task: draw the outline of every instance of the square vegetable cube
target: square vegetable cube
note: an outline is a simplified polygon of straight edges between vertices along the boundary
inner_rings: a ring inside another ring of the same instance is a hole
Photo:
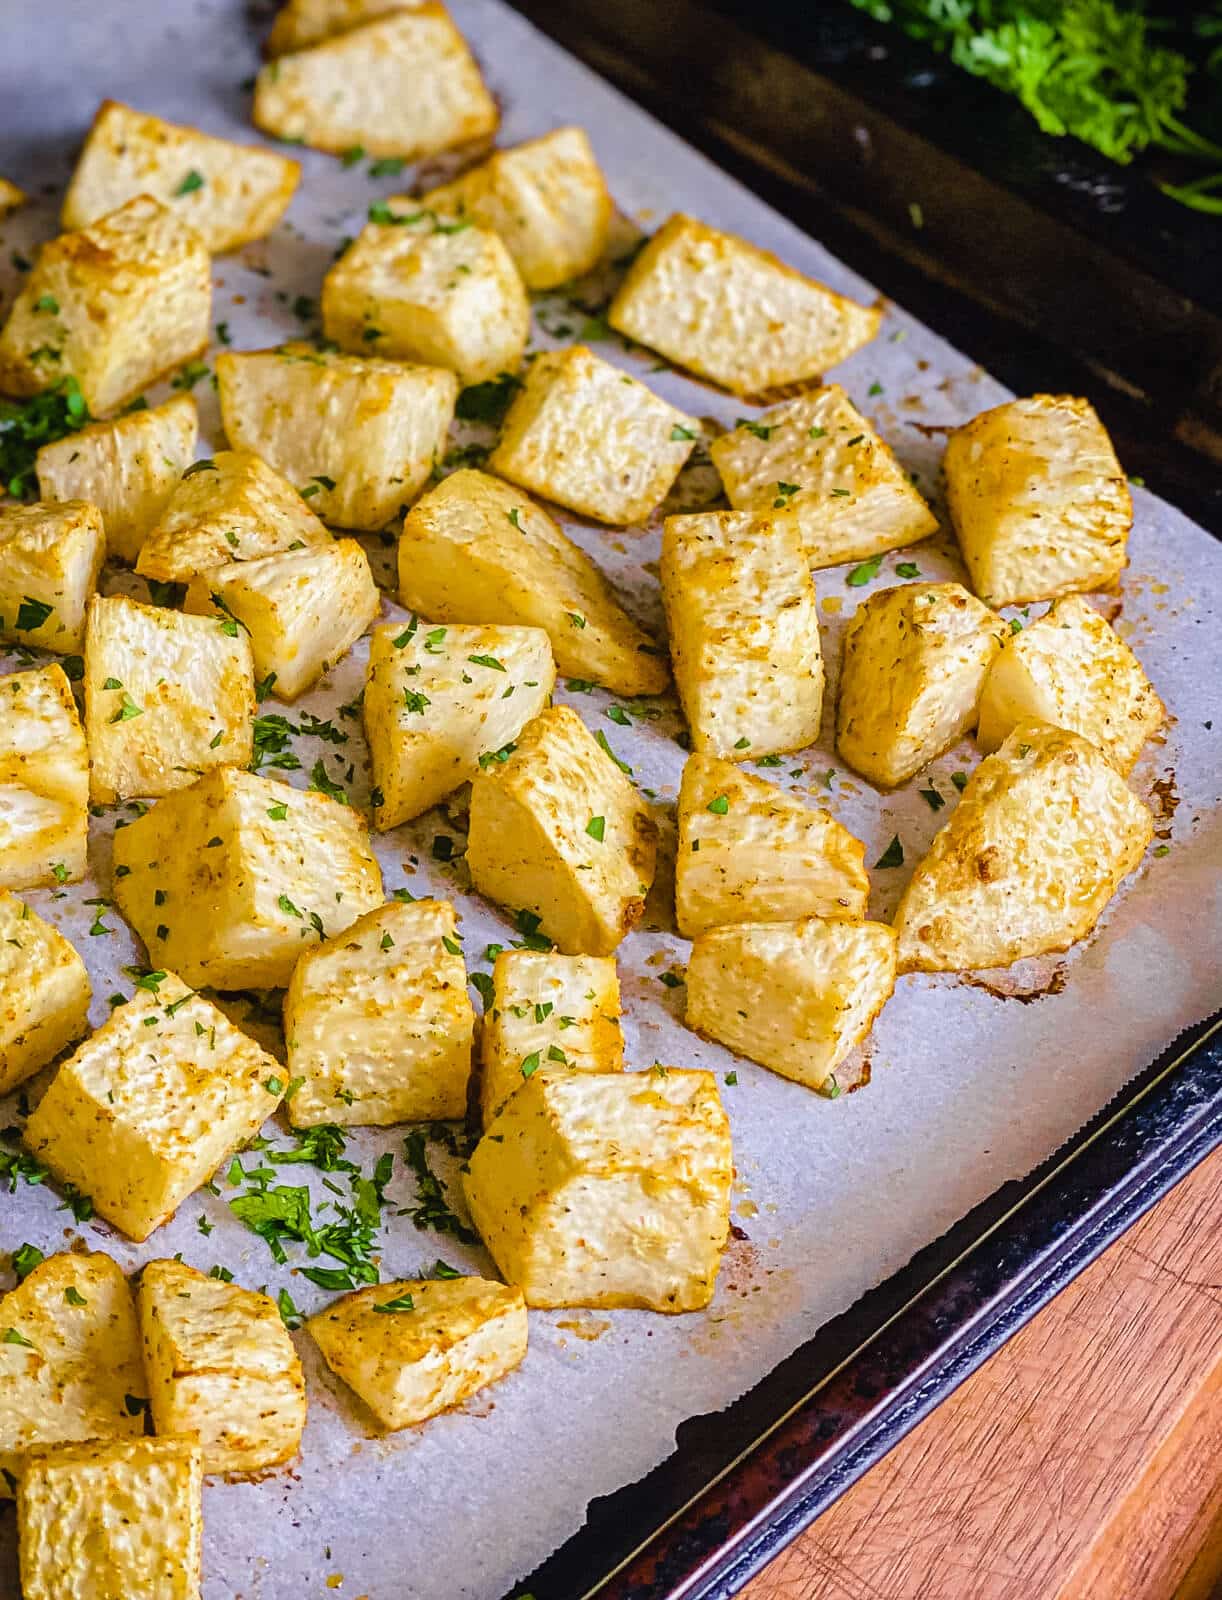
[[[757,923],[707,929],[694,939],[687,972],[687,1026],[792,1080],[816,1089],[829,1084],[837,1067],[865,1037],[895,986],[896,938],[893,928],[875,922],[850,922],[810,917],[791,922]]]
[[[431,475],[434,461],[442,456],[459,384],[453,374],[442,369],[317,351],[307,345],[286,345],[274,351],[222,353],[216,360],[223,425],[233,447],[254,451],[297,485],[314,490],[309,504],[325,521],[344,527],[377,531],[414,500]]]
[[[86,872],[89,775],[85,738],[68,678],[57,663],[46,667],[0,677],[0,888],[18,889],[78,881]]]
[[[179,393],[161,405],[90,425],[41,447],[35,461],[41,497],[48,502],[88,501],[99,510],[105,528],[106,555],[134,564],[148,532],[164,510],[195,453],[199,420],[192,396]]]
[[[680,365],[742,396],[755,396],[773,388],[817,377],[874,338],[882,313],[875,307],[864,307],[785,265],[773,254],[682,214],[676,214],[654,235],[634,261],[607,314],[613,328]]]
[[[609,955],[640,919],[655,869],[657,826],[634,786],[570,708],[557,706],[543,712],[523,729],[514,752],[502,763],[494,763],[476,775],[472,784],[467,859],[473,886],[497,902],[541,919],[542,931],[566,954]]]
[[[357,540],[328,541],[325,545],[225,565],[200,574],[192,581],[184,604],[188,612],[232,618],[250,639],[256,677],[262,684],[271,677],[278,699],[294,701],[341,659],[379,613],[381,603],[366,554]]]
[[[815,590],[795,526],[749,513],[722,512],[668,517],[664,526],[660,574],[676,683],[695,749],[733,760],[757,759],[767,754],[804,748],[817,738],[822,714],[824,679]]]
[[[252,656],[246,636],[232,620],[191,616],[117,596],[95,599],[91,606],[85,648],[85,726],[90,754],[90,794],[95,803],[136,796],[155,797],[189,785],[205,770],[222,765],[248,765],[252,755],[255,702]]]
[[[728,1231],[732,1162],[730,1132],[713,1073],[656,1066],[644,1073],[570,1073],[559,1067],[539,1070],[510,1098],[470,1158],[464,1185],[472,1218],[504,1277],[523,1291],[528,1307],[636,1307],[669,1313],[700,1309],[709,1304]]]
[[[149,1438],[68,1446],[29,1463],[18,1486],[18,1524],[22,1589],[27,1600],[64,1600],[68,1597],[155,1596],[157,1600],[199,1600],[202,1534],[202,1463],[198,1442],[180,1438]]]
[[[1129,487],[1106,431],[1088,400],[1042,394],[1009,402],[979,415],[950,434],[943,460],[948,507],[975,592],[994,607],[1054,598],[1068,593],[1101,589],[1115,582],[1127,563],[1127,538],[1133,515]]]
[[[453,1406],[512,1371],[525,1357],[528,1335],[527,1313],[521,1290],[475,1276],[444,1280],[403,1280],[367,1287],[337,1300],[306,1324],[329,1367],[353,1389],[386,1430],[395,1430],[416,1424]]]
[[[296,1455],[306,1417],[306,1395],[301,1366],[276,1303],[266,1295],[208,1276],[175,1259],[150,1260],[141,1273],[137,1301],[152,1419],[158,1435],[198,1435],[205,1472],[249,1473],[280,1464]]]
[[[78,499],[57,505],[0,506],[0,642],[40,648],[62,654],[79,654],[83,644],[87,606],[95,591],[106,551],[102,518],[96,507]]]
[[[550,642],[542,629],[487,626],[431,625],[412,618],[411,623],[382,626],[372,635],[363,711],[375,790],[374,815],[379,829],[394,827],[434,806],[492,762],[506,757],[522,728],[548,705],[555,678]]]
[[[494,133],[500,118],[497,107],[464,40],[442,5],[427,0],[413,8],[399,10],[276,60],[261,69],[255,87],[253,121],[265,132],[339,154],[358,145],[374,156],[412,160],[461,146]]]
[[[0,889],[0,1095],[6,1094],[46,1065],[68,1045],[87,1032],[91,986],[84,963],[70,942],[53,926],[43,921],[23,901]]]
[[[288,1105],[294,1126],[327,1123],[370,1125],[465,1117],[475,1023],[453,907],[447,902],[427,900],[408,904],[392,902],[371,911],[338,936],[305,951],[296,965],[284,1004],[289,1076],[300,1084]]]
[[[0,337],[0,390],[19,395],[36,394],[54,386],[68,373],[75,377],[89,410],[97,416],[119,409],[155,380],[199,354],[208,343],[211,297],[210,259],[204,241],[191,226],[155,200],[143,194],[77,232],[65,233],[43,246],[14,303]]]
[[[348,352],[414,361],[453,370],[464,386],[491,380],[520,366],[530,329],[530,309],[524,285],[504,244],[495,232],[465,224],[447,224],[409,201],[405,210],[386,213],[392,220],[370,223],[324,278],[321,304],[325,335]]]
[[[740,510],[771,511],[797,520],[806,559],[815,569],[863,559],[922,540],[937,530],[937,521],[891,450],[837,384],[801,396],[754,419],[740,419],[737,425],[712,441],[709,450],[732,506]]]
[[[488,461],[489,469],[519,486],[605,523],[625,524],[643,520],[664,499],[692,449],[699,425],[636,380],[580,345],[540,354],[530,365],[522,388],[508,410],[499,441]]]
[[[492,976],[492,999],[485,1009],[480,1044],[480,1101],[483,1127],[487,1128],[506,1101],[541,1067],[562,1066],[578,1072],[614,1072],[623,1071],[623,1039],[620,1026],[621,1002],[617,968],[613,957],[567,955],[527,950],[506,950],[497,955]]]
[[[271,29],[264,43],[264,55],[270,59],[288,53],[302,50],[389,13],[407,8],[402,0],[287,0],[277,12]]]
[[[286,986],[305,945],[345,930],[364,913],[383,903],[382,882],[362,817],[351,808],[323,795],[227,767],[210,772],[188,789],[178,790],[114,835],[115,901],[155,958],[196,984],[224,990]]]

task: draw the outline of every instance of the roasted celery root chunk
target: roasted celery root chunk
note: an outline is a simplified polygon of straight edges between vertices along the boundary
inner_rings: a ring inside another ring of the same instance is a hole
[[[55,928],[36,915],[29,906],[5,890],[0,890],[0,1095],[6,1094],[37,1072],[65,1048],[87,1032],[91,986],[84,963],[70,942]]]
[[[0,176],[0,218],[4,217],[26,203],[28,197],[17,185]]]
[[[64,654],[78,654],[83,646],[86,614],[106,552],[102,517],[96,507],[78,499],[55,505],[0,506],[0,643],[18,644]]]
[[[464,1185],[473,1220],[506,1280],[522,1289],[528,1307],[636,1307],[664,1312],[694,1311],[709,1304],[728,1230],[732,1159],[729,1127],[712,1073],[659,1067],[644,1073],[572,1073],[561,1067],[540,1069],[511,1097],[471,1157]]]
[[[270,58],[302,50],[393,12],[413,8],[412,0],[288,0],[277,12],[264,46],[264,54]]]
[[[895,915],[901,971],[964,970],[1005,966],[1025,957],[1065,950],[1089,933],[1124,878],[1136,868],[1153,835],[1153,817],[1099,750],[1078,734],[1040,724],[1020,724],[972,773],[958,806],[917,868]]]
[[[687,972],[687,1026],[788,1078],[813,1088],[823,1088],[852,1049],[863,1041],[893,989],[896,975],[896,937],[893,929],[880,923],[835,921],[810,916],[793,922],[756,923],[709,929],[695,936]]]
[[[69,681],[59,664],[0,677],[0,888],[23,889],[78,881],[86,872],[89,778],[86,742]]]
[[[869,890],[862,843],[824,810],[811,808],[774,785],[716,757],[693,754],[685,766],[678,799],[675,907],[679,930],[690,938],[712,927],[749,922],[787,921],[812,916],[856,921],[865,918]]]

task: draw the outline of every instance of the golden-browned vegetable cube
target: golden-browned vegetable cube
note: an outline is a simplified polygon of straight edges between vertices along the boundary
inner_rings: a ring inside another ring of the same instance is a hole
[[[135,567],[142,576],[166,582],[183,582],[226,563],[257,559],[288,550],[320,548],[331,543],[331,535],[294,486],[250,450],[224,451],[188,466],[143,544]]]
[[[252,1472],[282,1463],[297,1453],[306,1416],[306,1395],[301,1366],[277,1306],[268,1296],[206,1275],[175,1259],[160,1259],[145,1265],[139,1282],[138,1308],[153,1425],[158,1435],[198,1435],[206,1472]]]
[[[412,8],[412,0],[286,0],[277,13],[264,45],[264,53],[269,58],[304,49],[394,11]]]
[[[660,693],[669,682],[663,654],[622,608],[600,570],[547,513],[520,491],[485,473],[463,468],[444,479],[415,505],[405,518],[398,559],[400,598],[405,606],[439,622],[520,625],[542,628],[548,635],[559,672],[593,681],[625,695]]]
[[[166,121],[107,99],[99,107],[64,199],[62,226],[78,230],[137,196],[152,196],[192,225],[212,252],[230,251],[270,232],[288,206],[301,175],[298,162],[263,147],[243,145]]]
[[[691,937],[718,925],[789,920],[809,916],[860,921],[865,916],[869,885],[863,864],[864,846],[826,811],[809,807],[774,785],[716,757],[693,754],[684,769],[677,805],[678,838],[675,880],[675,911],[679,931]]]
[[[341,932],[383,900],[381,876],[361,816],[330,797],[229,768],[218,768],[187,789],[177,791],[114,835],[115,897],[120,910],[144,940],[155,960],[181,973],[188,982],[223,990],[284,987],[306,944]]]
[[[341,539],[318,547],[229,564],[196,576],[185,599],[186,611],[232,618],[249,637],[256,676],[262,684],[271,677],[277,698],[292,701],[309,688],[348,652],[379,612],[381,603],[365,551],[355,539]]]
[[[85,965],[71,943],[53,926],[40,919],[30,907],[6,891],[0,889],[0,1096],[26,1080],[87,1031],[91,987]]]
[[[255,701],[252,655],[246,636],[232,619],[190,616],[117,595],[92,602],[85,648],[85,726],[90,756],[90,792],[92,801],[106,803],[120,798],[160,796],[193,783],[205,770],[225,765],[248,765],[252,756]]]
[[[18,889],[78,881],[86,871],[89,774],[85,738],[68,678],[57,663],[46,667],[0,677],[0,888]]]
[[[445,185],[427,192],[422,203],[438,214],[456,219],[467,217],[501,235],[528,289],[547,290],[582,276],[598,263],[606,248],[614,206],[585,131],[577,127],[564,127],[506,150],[497,150],[488,160]]]
[[[1077,732],[1099,747],[1121,774],[1129,773],[1144,746],[1165,720],[1166,710],[1135,655],[1107,623],[1087,602],[1075,594],[1056,601],[1045,616],[1005,639],[986,676],[981,697],[977,740],[985,753],[996,750],[1015,726],[1024,722],[1040,722]]]
[[[1117,579],[1127,563],[1127,540],[1132,518],[1131,496],[1109,436],[1088,400],[1042,394],[1009,402],[982,413],[949,435],[944,461],[948,508],[975,591],[992,606],[1024,603],[1108,586]]]
[[[699,425],[635,379],[580,345],[541,354],[530,364],[523,386],[506,415],[500,440],[488,461],[490,469],[508,480],[578,512],[610,524],[626,524],[644,519],[666,496],[693,447]]]
[[[306,345],[286,345],[277,350],[220,354],[216,363],[223,423],[232,446],[256,452],[298,486],[312,489],[310,504],[325,521],[341,526],[376,532],[413,501],[430,477],[434,461],[442,455],[458,389],[456,376],[443,369],[319,352]]]
[[[824,680],[815,590],[794,524],[750,513],[720,512],[669,517],[665,521],[660,573],[676,683],[695,749],[738,761],[804,748],[819,736]]]
[[[816,568],[862,560],[922,539],[935,532],[938,523],[890,449],[837,384],[801,396],[754,419],[740,419],[738,425],[712,441],[709,450],[732,506],[740,510],[767,511],[797,519],[807,563]]]
[[[66,233],[44,245],[15,302],[0,337],[0,390],[19,395],[36,394],[54,386],[68,373],[75,377],[89,410],[97,416],[120,408],[153,381],[201,352],[207,344],[211,301],[210,257],[202,239],[190,225],[153,199],[142,195],[79,231]]]
[[[506,247],[497,234],[480,227],[438,224],[436,217],[410,202],[411,210],[398,214],[394,223],[370,223],[324,279],[321,305],[325,335],[348,352],[397,358],[451,369],[463,385],[475,384],[518,369],[530,330],[530,309],[526,291]]]
[[[363,712],[375,791],[374,814],[377,827],[387,829],[421,814],[471,779],[490,762],[504,759],[522,728],[548,705],[556,673],[547,634],[538,628],[448,625],[435,626],[412,619],[411,623],[382,626],[372,636]]]
[[[958,583],[914,583],[879,591],[858,607],[845,632],[837,715],[837,749],[843,760],[874,783],[887,788],[901,784],[962,737],[974,724],[985,674],[998,649],[1006,624]]]
[[[485,1011],[480,1043],[480,1101],[483,1127],[487,1128],[507,1099],[541,1067],[561,1066],[576,1072],[614,1072],[623,1071],[623,1039],[619,1021],[622,1000],[614,957],[572,956],[526,950],[508,950],[497,955],[492,978],[492,999]]]
[[[67,1446],[30,1462],[19,1480],[17,1500],[22,1591],[27,1600],[108,1600],[112,1597],[154,1597],[158,1600],[199,1600],[202,1535],[202,1459],[197,1440],[166,1437]]]
[[[749,923],[708,929],[694,939],[686,977],[687,1026],[786,1077],[815,1089],[829,1083],[841,1061],[865,1038],[894,987],[896,972],[896,935],[885,924],[806,918],[790,922]]]
[[[712,1073],[656,1066],[647,1073],[571,1073],[560,1067],[540,1069],[510,1098],[471,1157],[464,1185],[473,1221],[506,1280],[522,1288],[528,1307],[637,1307],[665,1312],[696,1310],[709,1304],[728,1230],[732,1161],[730,1130]]]
[[[895,915],[901,971],[965,970],[1006,966],[1022,958],[1063,951],[1090,932],[1123,879],[1136,868],[1153,835],[1153,818],[1103,754],[1079,734],[1030,722],[1015,727],[997,753],[989,756],[972,772],[958,806],[915,871]]]
[[[0,1328],[6,1336],[0,1342],[0,1501],[11,1493],[24,1453],[38,1448],[91,1439],[123,1438],[143,1432],[143,1408],[127,1404],[128,1397],[143,1398],[144,1382],[136,1317],[129,1286],[120,1267],[108,1255],[61,1253],[36,1265],[18,1286],[0,1299]]]
[[[524,728],[509,759],[478,772],[472,784],[467,861],[474,887],[505,906],[538,915],[544,932],[566,954],[610,955],[643,914],[646,895],[655,872],[657,827],[644,800],[571,709],[559,705],[544,712]]]
[[[788,267],[773,254],[682,214],[676,214],[651,238],[632,265],[607,314],[613,328],[680,365],[742,396],[753,396],[779,386],[814,378],[839,363],[875,336],[881,315],[878,309],[864,307]]]
[[[180,393],[161,405],[94,424],[40,447],[35,461],[42,500],[56,502],[84,500],[96,506],[102,517],[108,556],[134,563],[149,530],[160,517],[194,456],[199,423],[192,396]]]
[[[133,999],[115,1008],[106,1022],[61,1066],[25,1126],[26,1147],[62,1181],[70,1181],[91,1198],[98,1214],[135,1240],[143,1240],[214,1173],[224,1157],[255,1134],[280,1103],[285,1088],[276,1061],[230,1023],[217,1008],[171,973],[155,971],[140,981]],[[191,906],[184,914],[199,917],[202,908]]]
[[[296,966],[285,1001],[285,1029],[290,1077],[300,1084],[288,1106],[295,1126],[323,1123],[374,1125],[464,1117],[475,1027],[453,905],[428,899],[408,904],[393,901],[363,916],[344,933],[305,952]]]
[[[71,500],[60,505],[0,506],[0,642],[32,646],[63,654],[79,653],[84,641],[86,613],[106,553],[102,517],[96,507],[81,500]]]
[[[25,203],[28,197],[18,186],[0,176],[0,219]]]
[[[252,120],[265,132],[338,154],[359,145],[371,155],[412,160],[467,144],[495,132],[499,119],[497,107],[464,40],[442,5],[427,0],[414,9],[389,14],[272,62],[260,71],[255,88]]]
[[[399,1280],[362,1289],[340,1298],[306,1324],[329,1367],[355,1391],[386,1430],[397,1430],[426,1420],[508,1374],[523,1360],[527,1349],[528,1319],[521,1290],[475,1276],[444,1280]]]

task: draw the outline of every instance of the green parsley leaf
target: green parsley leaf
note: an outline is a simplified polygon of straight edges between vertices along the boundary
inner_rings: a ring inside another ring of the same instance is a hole
[[[719,794],[709,802],[706,809],[711,813],[718,815],[726,815],[729,810],[729,800],[725,794]]]
[[[400,1296],[381,1303],[375,1303],[372,1308],[376,1312],[389,1314],[414,1311],[414,1302],[411,1293],[406,1293]]]
[[[187,195],[200,189],[205,185],[206,179],[198,170],[191,169],[182,180],[174,193],[175,197]]]
[[[902,845],[897,834],[874,865],[878,869],[889,869],[902,866],[904,862],[904,853]]]
[[[871,558],[855,566],[848,575],[846,581],[850,587],[860,587],[866,585],[878,576],[882,562],[882,555]]]
[[[603,842],[605,835],[605,816],[592,816],[586,825],[586,833],[598,842]]]

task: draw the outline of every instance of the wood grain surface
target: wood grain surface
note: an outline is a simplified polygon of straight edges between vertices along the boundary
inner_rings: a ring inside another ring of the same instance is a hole
[[[1220,1149],[1185,1179],[841,1499],[744,1591],[744,1600],[1211,1600],[1222,1594],[1222,1153]]]

